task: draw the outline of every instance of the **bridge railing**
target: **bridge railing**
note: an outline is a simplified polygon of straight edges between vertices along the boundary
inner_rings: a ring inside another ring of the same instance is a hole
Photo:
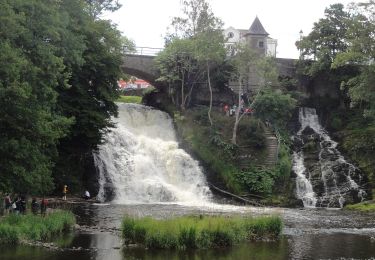
[[[160,52],[164,49],[163,48],[145,47],[134,47],[136,48],[131,50],[125,47],[124,46],[124,50],[126,54],[140,55],[149,56],[155,56]]]

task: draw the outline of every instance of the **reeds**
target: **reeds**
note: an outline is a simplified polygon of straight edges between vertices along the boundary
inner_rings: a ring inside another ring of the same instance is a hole
[[[72,228],[75,223],[75,218],[72,212],[64,211],[56,211],[51,213],[44,217],[28,214],[30,215],[18,215],[12,214],[7,216],[0,220],[0,244],[16,244],[23,240],[40,241],[44,241],[52,237]]]
[[[135,244],[152,249],[185,249],[204,248],[227,247],[240,242],[245,241],[261,239],[273,239],[278,237],[282,229],[282,222],[280,217],[275,216],[259,217],[255,218],[245,217],[204,216],[186,216],[172,219],[159,220],[147,217],[138,219],[129,217],[124,218],[122,224],[122,235],[126,245]]]

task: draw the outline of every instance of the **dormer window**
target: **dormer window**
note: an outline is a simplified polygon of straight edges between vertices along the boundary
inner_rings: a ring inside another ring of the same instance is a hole
[[[229,39],[234,37],[234,33],[233,32],[229,32],[227,35],[228,39]]]
[[[263,41],[259,41],[258,44],[259,49],[260,48],[264,48],[264,42]]]

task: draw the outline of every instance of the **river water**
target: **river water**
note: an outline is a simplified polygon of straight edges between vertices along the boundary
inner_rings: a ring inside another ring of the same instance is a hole
[[[6,246],[0,246],[0,259],[11,259],[15,260],[28,259],[51,259],[67,260],[78,259],[82,260],[89,259],[111,259],[115,260],[130,259],[274,259],[375,259],[375,215],[340,210],[312,209],[260,208],[212,204],[196,207],[173,204],[140,204],[136,205],[100,204],[78,204],[73,204],[73,211],[77,217],[77,221],[80,227],[72,234],[54,241],[62,249],[46,249],[41,247],[21,246],[12,247]],[[162,250],[148,250],[137,248],[123,248],[120,233],[121,220],[124,215],[139,216],[152,216],[158,218],[164,218],[179,215],[190,215],[192,214],[213,214],[257,216],[261,215],[278,214],[283,218],[284,224],[283,233],[280,240],[268,242],[254,242],[244,243],[234,247],[217,249],[184,251]]]

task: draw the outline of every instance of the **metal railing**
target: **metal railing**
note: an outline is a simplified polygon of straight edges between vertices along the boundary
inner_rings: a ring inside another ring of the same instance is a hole
[[[124,47],[124,50],[127,55],[128,54],[144,56],[155,56],[160,52],[164,49],[163,48],[145,47],[138,47],[138,46],[133,49],[128,49],[130,48]]]

